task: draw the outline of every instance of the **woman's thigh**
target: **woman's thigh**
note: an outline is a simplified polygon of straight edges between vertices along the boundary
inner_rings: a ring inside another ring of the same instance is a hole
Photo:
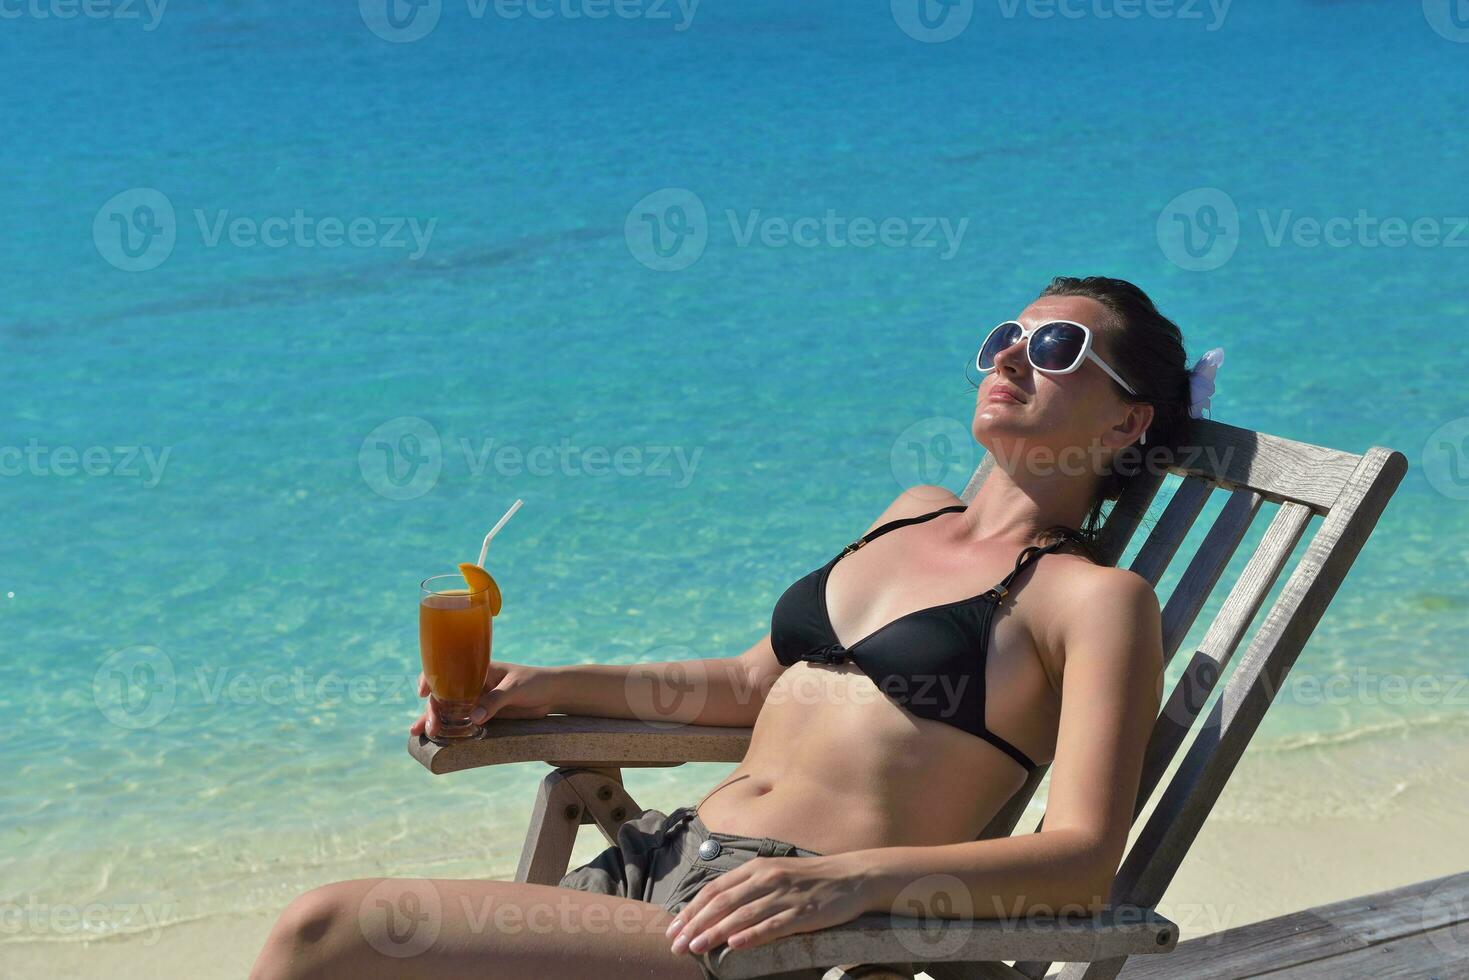
[[[590,976],[635,977],[657,980],[703,980],[704,974],[694,956],[670,952],[671,941],[663,935],[673,916],[659,905],[568,888],[503,881],[387,878],[338,882],[306,893],[290,904],[275,925],[251,975],[252,980],[303,977],[348,977],[354,980],[433,978],[534,978],[578,980]]]

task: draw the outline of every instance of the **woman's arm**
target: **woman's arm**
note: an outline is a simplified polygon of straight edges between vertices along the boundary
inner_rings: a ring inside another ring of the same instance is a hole
[[[590,663],[546,668],[552,678],[552,712],[664,722],[736,727],[752,727],[772,683],[785,668],[776,661],[768,633],[742,654],[730,657],[619,665]]]
[[[1105,906],[1130,830],[1147,742],[1161,703],[1163,669],[1161,619],[1157,598],[1144,579],[1130,572],[1104,567],[1075,587],[1059,631],[1064,653],[1061,717],[1043,830],[1014,837],[940,845],[873,848],[821,856],[756,859],[708,883],[669,925],[673,953],[702,953],[720,945],[757,946],[794,933],[813,931],[850,921],[865,912],[961,919],[1017,918],[1032,914],[1090,914]]]
[[[1147,581],[1127,570],[1107,568],[1088,578],[1065,611],[1061,716],[1043,827],[1038,833],[938,846],[880,848],[851,853],[854,868],[862,868],[865,909],[911,915],[916,908],[941,917],[1006,918],[1035,912],[1096,911],[1105,905],[1129,835],[1146,746],[1161,703],[1163,672],[1161,616],[1157,598]]]

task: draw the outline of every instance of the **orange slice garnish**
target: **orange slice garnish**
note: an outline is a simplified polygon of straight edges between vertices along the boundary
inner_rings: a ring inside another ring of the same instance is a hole
[[[469,563],[460,563],[459,568],[466,581],[471,594],[487,593],[491,615],[498,615],[502,607],[502,595],[496,581],[483,567]]]

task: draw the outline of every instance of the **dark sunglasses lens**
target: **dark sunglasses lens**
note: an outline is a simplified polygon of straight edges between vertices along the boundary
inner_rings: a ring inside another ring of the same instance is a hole
[[[987,370],[993,367],[995,356],[1000,352],[1014,344],[1019,338],[1021,334],[1021,328],[1019,324],[1011,322],[999,326],[990,335],[981,348],[978,359],[978,364],[981,369]]]
[[[1030,353],[1033,363],[1042,370],[1059,371],[1069,368],[1076,363],[1081,355],[1085,339],[1083,331],[1077,326],[1064,323],[1051,323],[1043,326],[1032,335],[1030,343]]]

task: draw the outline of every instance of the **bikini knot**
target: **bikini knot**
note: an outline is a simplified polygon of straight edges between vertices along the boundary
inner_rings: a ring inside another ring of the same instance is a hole
[[[801,660],[815,663],[838,664],[843,662],[848,656],[848,651],[841,643],[832,643],[815,649],[800,656]]]

